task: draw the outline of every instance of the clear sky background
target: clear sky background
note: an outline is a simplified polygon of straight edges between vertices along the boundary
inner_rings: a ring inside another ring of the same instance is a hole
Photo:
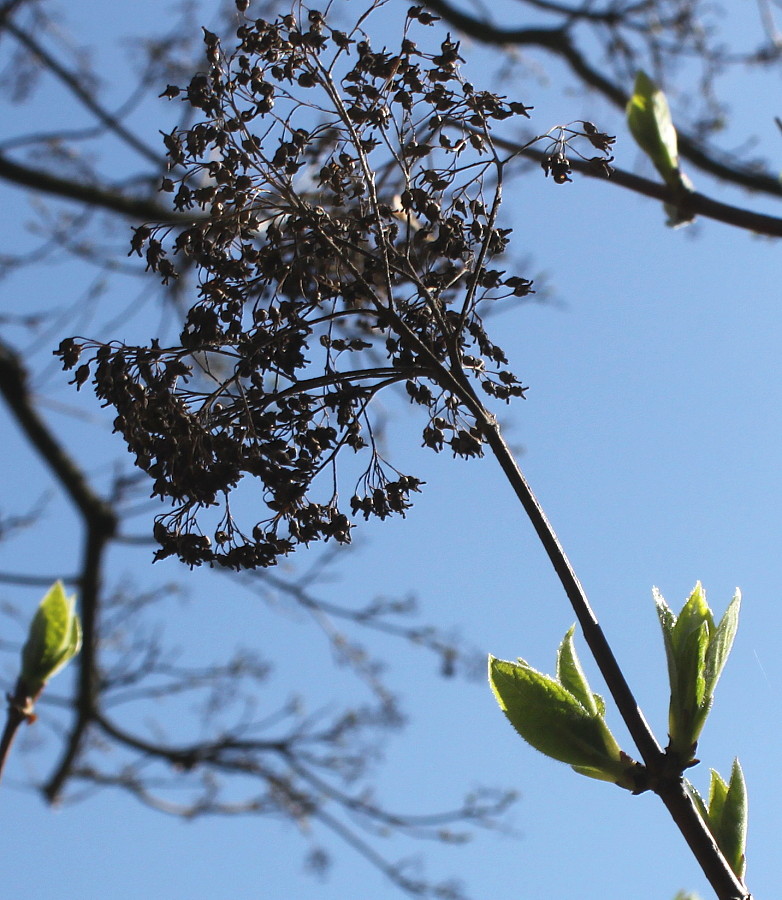
[[[662,206],[609,183],[580,177],[560,188],[534,167],[506,184],[505,214],[524,273],[547,287],[546,303],[521,305],[495,318],[496,335],[530,392],[502,414],[508,438],[520,451],[520,463],[565,546],[657,738],[665,743],[668,675],[650,592],[654,584],[677,607],[700,579],[718,616],[739,585],[744,597],[739,635],[698,750],[703,763],[691,773],[697,788],[707,790],[709,766],[728,776],[734,755],[742,762],[751,799],[747,881],[758,900],[776,895],[778,876],[782,662],[782,554],[780,265],[778,244],[708,220],[677,231],[665,228]],[[521,794],[509,818],[514,836],[478,832],[472,842],[452,848],[389,840],[384,851],[390,858],[425,856],[427,875],[461,877],[476,900],[503,895],[528,900],[574,897],[670,899],[681,888],[712,894],[660,802],[581,777],[523,744],[498,710],[484,678],[442,680],[431,655],[381,637],[370,646],[388,661],[388,678],[409,716],[408,727],[391,738],[375,771],[379,794],[388,806],[408,814],[451,807],[479,783],[514,788]],[[307,844],[293,824],[266,818],[212,819],[182,823],[110,790],[54,811],[24,784],[49,774],[58,749],[42,721],[15,750],[2,789],[3,896],[10,898],[199,898],[335,900],[346,897],[394,900],[402,895],[382,875],[327,833],[315,836],[336,857],[324,881],[301,871]],[[403,408],[392,440],[399,468],[425,477],[426,487],[405,520],[359,526],[356,543],[317,589],[320,597],[361,605],[377,595],[418,597],[421,620],[458,633],[481,654],[523,658],[552,673],[557,645],[574,617],[528,523],[492,458],[467,462],[420,451],[416,414]],[[149,627],[164,628],[185,659],[198,660],[242,643],[276,659],[264,701],[271,707],[299,691],[314,705],[336,704],[353,681],[332,663],[324,637],[290,608],[271,608],[209,571],[188,573],[172,560],[151,568],[146,549],[112,553],[110,579],[145,586],[181,577],[191,596],[155,611]],[[77,395],[49,359],[59,339],[56,315],[82,297],[97,272],[63,259],[62,265],[26,269],[0,283],[3,310],[51,310],[52,334],[13,333],[44,386],[81,417],[50,407],[48,414],[86,469],[121,458],[125,449],[88,390]],[[535,106],[532,130],[586,117],[617,136],[616,163],[630,170],[640,156],[618,114],[575,88],[565,71],[545,62],[545,78],[502,84],[502,91]],[[98,42],[114,81],[103,86],[108,103],[119,98],[133,51],[121,37],[144,29],[152,16],[171,22],[163,4],[107,5],[73,0],[66,16],[78,43]],[[40,529],[0,544],[0,571],[73,572],[80,539],[69,507],[54,497]],[[757,134],[757,152],[782,167],[782,138],[773,123],[779,77],[744,73],[725,86],[733,107],[722,146],[734,147]],[[52,487],[4,413],[0,413],[0,505],[4,512],[31,505]],[[60,89],[43,82],[31,106],[3,104],[15,132],[61,126]],[[0,240],[8,251],[30,245],[31,206],[23,191],[4,185]],[[114,276],[107,302],[119,312],[145,294],[144,282]],[[168,125],[166,107],[150,103],[134,122],[151,144]],[[475,84],[492,76],[495,57],[465,43],[466,71]],[[730,38],[749,43],[759,31],[754,4],[743,4],[742,21],[724,18]],[[774,213],[772,202],[719,189],[718,199]],[[36,605],[41,592],[0,585],[0,600]],[[595,690],[605,691],[579,636],[576,643]],[[4,647],[22,640],[22,627],[2,622]],[[630,752],[630,742],[609,703],[609,723]],[[10,689],[16,658],[8,653],[2,671]],[[698,190],[715,193],[706,176],[691,171]],[[380,17],[389,30],[404,3]],[[142,327],[158,327],[150,310]],[[48,740],[36,750],[36,730]]]

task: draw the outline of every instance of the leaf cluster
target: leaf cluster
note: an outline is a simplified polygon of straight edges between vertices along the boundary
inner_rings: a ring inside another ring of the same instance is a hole
[[[699,581],[677,617],[656,588],[653,593],[664,640],[671,692],[669,712],[669,752],[677,757],[685,767],[692,764],[697,742],[712,706],[715,689],[731,650],[738,626],[741,595],[738,589],[718,625],[715,621],[702,586]]]
[[[557,672],[555,678],[537,671],[522,659],[512,662],[489,657],[489,679],[492,690],[502,710],[521,737],[536,749],[548,756],[571,765],[579,774],[617,784],[631,791],[638,790],[636,775],[639,767],[619,746],[605,721],[605,704],[603,698],[591,691],[573,644],[574,626],[569,629],[560,645],[557,656]]]

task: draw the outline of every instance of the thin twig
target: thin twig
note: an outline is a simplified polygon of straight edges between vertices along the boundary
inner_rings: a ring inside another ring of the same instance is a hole
[[[29,695],[21,678],[17,683],[13,694],[7,694],[8,705],[6,723],[0,741],[0,777],[1,779],[15,737],[22,723],[33,721],[35,717],[33,711],[34,700]]]
[[[75,719],[66,743],[61,761],[43,792],[51,802],[56,800],[73,763],[81,748],[84,735],[96,709],[98,686],[96,659],[103,554],[117,527],[117,518],[115,510],[95,493],[81,469],[57,440],[32,403],[26,372],[21,360],[9,345],[0,342],[0,392],[27,439],[43,458],[52,474],[58,481],[77,509],[84,527],[84,547],[79,579],[80,595],[79,599],[83,637],[82,649],[77,660],[78,670],[78,697],[75,707]]]
[[[8,19],[4,24],[5,29],[38,58],[45,67],[56,76],[103,125],[140,154],[157,166],[161,165],[159,153],[148,146],[98,103],[94,94],[85,89],[77,75],[69,71],[57,60],[30,34]]]

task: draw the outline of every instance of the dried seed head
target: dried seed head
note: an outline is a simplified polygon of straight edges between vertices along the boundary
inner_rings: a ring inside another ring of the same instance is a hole
[[[177,278],[180,266],[197,272],[197,286],[174,346],[65,341],[57,351],[67,369],[89,356],[74,378],[79,385],[91,377],[98,397],[116,411],[114,425],[152,482],[152,492],[170,505],[154,524],[159,558],[175,555],[191,566],[205,563],[238,569],[272,565],[299,545],[324,540],[349,543],[352,526],[340,497],[347,496],[352,516],[404,515],[423,482],[394,468],[379,452],[374,400],[380,391],[395,385],[424,413],[423,445],[465,457],[481,456],[484,438],[470,408],[453,390],[454,359],[486,395],[507,402],[525,391],[484,326],[481,310],[496,301],[530,295],[531,281],[505,271],[501,262],[511,231],[499,226],[495,175],[503,165],[493,150],[491,129],[496,122],[528,114],[531,107],[473,86],[461,78],[459,45],[447,36],[434,54],[419,49],[411,38],[416,24],[431,25],[437,18],[414,6],[397,50],[379,49],[332,29],[314,9],[300,22],[290,14],[271,22],[242,20],[231,52],[204,30],[205,67],[182,89],[167,87],[165,96],[180,97],[196,111],[192,125],[162,136],[171,166],[162,187],[193,220],[185,226],[144,226],[134,229],[130,250],[166,283]],[[555,180],[566,180],[570,170],[564,152],[556,152],[547,164]]]

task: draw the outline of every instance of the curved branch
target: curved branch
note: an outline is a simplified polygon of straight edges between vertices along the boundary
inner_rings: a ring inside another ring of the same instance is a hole
[[[150,757],[161,759],[187,770],[194,768],[198,764],[218,761],[222,752],[236,748],[236,742],[227,736],[212,742],[207,741],[190,745],[174,746],[167,746],[158,742],[150,742],[136,736],[114,724],[104,714],[96,714],[96,723],[107,735],[119,743]],[[249,749],[254,752],[284,752],[285,744],[282,740],[270,741],[254,740],[241,749]]]
[[[98,688],[96,653],[102,565],[104,550],[116,531],[117,517],[114,509],[95,493],[81,470],[54,436],[33,405],[23,364],[16,353],[6,343],[0,343],[0,392],[27,439],[43,458],[47,466],[77,509],[84,526],[84,547],[79,579],[81,617],[83,633],[82,649],[77,659],[79,670],[75,721],[68,737],[60,764],[43,791],[51,803],[56,799],[75,759],[80,751],[85,733],[95,714]]]
[[[489,827],[495,826],[493,818],[503,813],[514,798],[512,794],[502,794],[482,805],[476,800],[466,802],[461,808],[428,815],[409,815],[392,813],[367,801],[365,796],[346,793],[318,776],[300,760],[294,751],[292,739],[240,741],[228,735],[214,742],[176,747],[143,740],[118,727],[100,713],[95,722],[108,736],[148,758],[166,762],[185,772],[204,766],[227,772],[236,772],[260,778],[306,810],[306,815],[319,821],[367,860],[401,889],[415,896],[440,895],[436,889],[430,889],[425,882],[414,881],[405,876],[398,866],[390,862],[354,829],[327,808],[329,802],[345,813],[376,823],[380,828],[413,836],[442,840],[444,826],[468,820]],[[312,794],[306,793],[256,760],[233,755],[237,753],[268,753],[280,759],[289,771],[312,789]],[[144,792],[143,784],[120,779],[102,778],[92,771],[81,773],[86,780],[115,784],[128,789],[159,810],[162,805]],[[192,817],[198,806],[165,810],[176,815]],[[234,808],[234,812],[253,812],[252,803]]]
[[[59,79],[102,124],[138,153],[157,166],[161,166],[160,155],[150,148],[98,103],[93,94],[85,89],[76,75],[65,68],[29,34],[8,20],[4,24],[5,29],[41,61],[43,65]]]
[[[592,160],[573,158],[567,160],[570,168],[584,175],[618,185],[634,192],[674,206],[684,207],[688,213],[699,215],[758,234],[771,237],[782,237],[782,217],[773,216],[723,203],[698,192],[688,192],[683,197],[664,184],[643,177],[611,165],[610,176],[606,174],[605,168],[594,165]],[[532,146],[533,142],[521,142],[492,135],[492,141],[495,146],[516,154],[544,164],[550,155]],[[463,127],[459,122],[450,122],[457,128]],[[474,133],[481,133],[475,128]]]
[[[19,357],[9,345],[0,341],[0,392],[27,438],[43,458],[85,520],[93,521],[106,529],[108,533],[113,533],[116,520],[113,510],[93,492],[84,474],[55,438],[32,404],[25,370]]]
[[[192,223],[195,217],[178,214],[152,200],[128,197],[112,190],[63,178],[17,163],[0,152],[0,178],[16,184],[89,206],[104,209],[142,222],[153,221],[164,224],[177,223]]]
[[[15,12],[17,8],[23,5],[23,4],[29,0],[7,0],[7,2],[0,7],[0,28],[5,27],[7,18]]]
[[[692,192],[685,195],[686,211],[761,235],[772,237],[782,237],[782,218],[760,213],[723,203],[698,192]],[[674,206],[682,206],[682,197],[664,184],[647,179],[611,165],[611,176],[607,177],[587,160],[569,159],[569,166],[583,175],[612,183],[634,192]],[[505,139],[496,137],[492,139],[496,145],[543,163],[546,157],[545,152]]]
[[[590,65],[575,45],[566,27],[505,29],[464,14],[443,0],[425,0],[427,6],[466,34],[483,43],[495,45],[538,46],[562,58],[585,84],[597,91],[619,109],[623,111],[630,97],[627,93]],[[724,162],[705,151],[697,139],[677,129],[679,153],[700,169],[720,179],[747,189],[782,198],[782,184],[776,176],[766,173],[753,171],[745,166]]]

